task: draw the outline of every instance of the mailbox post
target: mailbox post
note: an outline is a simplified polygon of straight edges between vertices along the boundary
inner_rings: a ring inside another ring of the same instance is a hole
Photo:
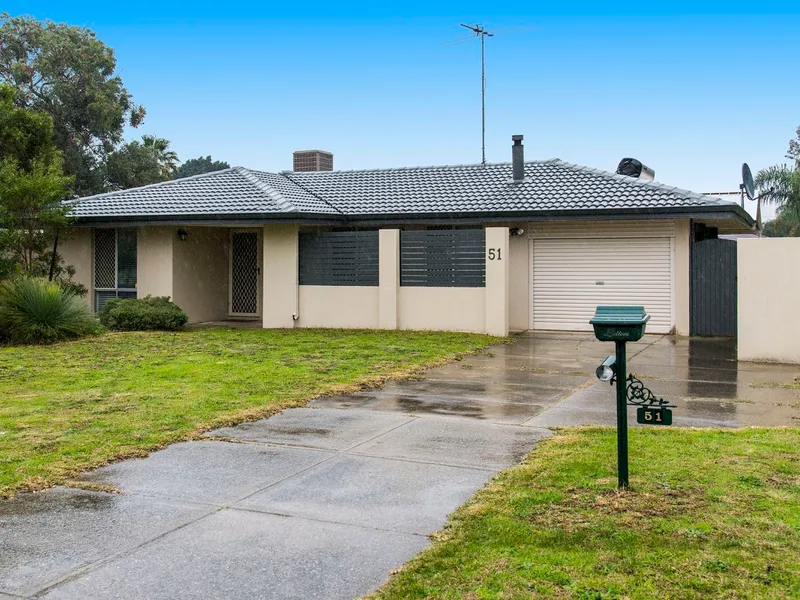
[[[641,306],[597,306],[595,315],[591,320],[596,338],[601,341],[613,341],[615,345],[616,359],[608,358],[597,370],[597,377],[603,381],[616,382],[617,436],[618,464],[618,487],[627,488],[629,484],[628,454],[627,407],[628,384],[626,358],[626,343],[638,341],[643,336],[649,316]]]

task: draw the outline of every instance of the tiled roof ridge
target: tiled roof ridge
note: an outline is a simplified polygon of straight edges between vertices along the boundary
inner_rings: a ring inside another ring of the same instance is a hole
[[[278,174],[283,177],[293,185],[299,188],[305,192],[313,196],[334,210],[341,215],[346,217],[346,213],[338,207],[318,194],[308,189],[299,183],[295,181],[285,172],[282,172]]]
[[[353,173],[376,173],[393,172],[416,171],[425,171],[437,169],[446,170],[453,170],[469,168],[479,168],[511,166],[512,162],[483,163],[454,164],[442,165],[424,165],[405,167],[393,167],[362,169],[357,169],[326,171],[281,171],[280,174],[285,175],[300,174],[302,176],[328,176],[332,174]],[[559,160],[554,158],[540,160],[526,161],[525,165],[549,164]]]
[[[298,212],[298,208],[276,190],[267,184],[263,182],[250,170],[244,167],[236,166],[233,170],[243,177],[247,181],[274,201],[279,208],[285,212]]]

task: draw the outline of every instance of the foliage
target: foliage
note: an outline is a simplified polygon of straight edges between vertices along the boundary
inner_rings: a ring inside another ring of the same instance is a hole
[[[800,219],[790,211],[779,210],[776,218],[765,223],[762,228],[762,235],[766,237],[800,237]]]
[[[500,474],[469,503],[452,514],[445,530],[434,537],[439,540],[399,571],[375,597],[381,599],[448,598],[626,598],[631,600],[657,598],[800,598],[800,463],[797,452],[800,439],[799,428],[726,430],[634,429],[629,432],[631,452],[631,490],[617,492],[615,430],[609,427],[562,430],[536,447],[523,463]]]
[[[163,174],[162,169],[152,151],[136,140],[123,145],[108,156],[106,167],[106,183],[109,189],[118,190],[147,185],[169,179]]]
[[[142,135],[142,146],[151,152],[159,167],[161,175],[166,179],[171,177],[176,173],[179,161],[177,153],[169,149],[170,141],[166,139],[157,137],[150,135]]]
[[[68,192],[70,178],[63,176],[61,156],[50,140],[52,136],[52,121],[48,115],[14,107],[15,93],[10,87],[3,85],[0,89],[0,279],[19,271],[34,276],[46,276],[50,271],[55,233],[66,226],[69,207],[62,202]],[[61,275],[67,272],[57,255],[55,263]]]
[[[212,161],[210,154],[209,156],[196,158],[185,161],[177,170],[173,179],[183,178],[212,172],[230,168],[230,165],[224,161]]]
[[[93,339],[46,347],[0,347],[0,458],[0,495],[59,483],[83,470],[123,456],[137,455],[194,436],[205,429],[268,416],[290,406],[300,406],[316,396],[373,386],[387,378],[405,376],[427,366],[482,348],[495,340],[487,336],[456,333],[331,330],[250,330],[208,329],[169,333],[157,332],[105,334]]]
[[[800,219],[800,168],[783,165],[777,165],[758,171],[755,181],[759,196],[763,195],[764,201],[776,204],[780,207],[781,211],[791,213]]]
[[[53,118],[55,144],[63,153],[66,174],[75,175],[74,190],[78,196],[105,191],[101,168],[106,157],[121,140],[125,124],[136,127],[142,122],[146,110],[134,104],[119,75],[115,75],[116,61],[113,50],[100,41],[90,29],[49,21],[42,22],[28,16],[14,17],[2,12],[0,16],[0,81],[11,85],[19,92],[16,101],[19,106],[45,112]]]
[[[25,277],[19,277],[0,284],[0,331],[8,342],[26,344],[47,344],[92,334],[99,332],[99,324],[85,302],[77,295],[65,290],[59,283]]]
[[[119,331],[146,331],[155,330],[172,331],[180,329],[188,321],[188,317],[177,305],[170,301],[170,297],[153,297],[149,295],[140,299],[114,299],[108,300],[99,316],[101,323],[108,329]]]
[[[800,126],[797,127],[796,133],[796,137],[789,141],[789,148],[786,156],[791,159],[795,161],[797,168],[800,169]]]

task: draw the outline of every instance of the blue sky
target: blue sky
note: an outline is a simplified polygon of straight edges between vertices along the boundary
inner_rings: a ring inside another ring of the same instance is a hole
[[[790,3],[770,3],[771,14],[753,14],[761,5],[674,3],[652,4],[631,10],[619,3],[557,6],[470,4],[305,4],[286,9],[263,3],[208,6],[197,3],[54,3],[6,1],[5,11],[91,27],[117,54],[119,71],[134,100],[147,108],[146,122],[128,137],[151,133],[170,139],[182,159],[208,154],[236,165],[271,171],[289,169],[294,149],[321,148],[334,152],[336,169],[472,163],[480,162],[480,45],[458,23],[482,23],[497,35],[487,41],[487,160],[509,161],[511,134],[524,133],[527,159],[554,157],[612,171],[623,156],[635,156],[654,168],[659,181],[700,192],[738,189],[741,162],[748,161],[754,170],[783,161],[788,142],[800,121],[800,14]]]

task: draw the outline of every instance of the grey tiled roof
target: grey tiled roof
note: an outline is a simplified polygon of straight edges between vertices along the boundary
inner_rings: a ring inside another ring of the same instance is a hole
[[[591,210],[633,211],[639,209],[689,209],[704,207],[730,208],[732,203],[654,182],[649,182],[555,160],[525,163],[525,182],[512,183],[511,164],[474,165],[353,171],[265,173],[237,167],[203,175],[80,199],[73,210],[77,217],[140,217],[207,215],[297,215],[309,214],[342,216],[453,213],[486,213]]]

